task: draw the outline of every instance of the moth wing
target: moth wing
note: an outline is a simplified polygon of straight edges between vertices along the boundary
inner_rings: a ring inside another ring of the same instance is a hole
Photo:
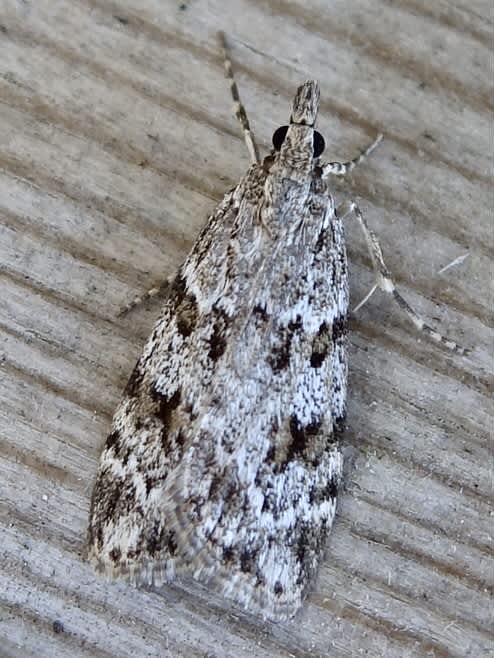
[[[170,500],[168,485],[171,475],[181,461],[185,447],[193,433],[200,399],[193,400],[187,393],[188,382],[194,379],[197,369],[207,372],[208,358],[207,340],[215,340],[205,328],[209,320],[204,318],[204,308],[208,308],[208,299],[218,294],[222,284],[216,261],[225,261],[231,231],[238,214],[234,190],[224,197],[200,235],[181,271],[202,272],[201,279],[194,282],[185,274],[179,273],[160,317],[131,376],[114,416],[111,430],[102,453],[92,497],[88,535],[88,557],[96,568],[111,577],[126,576],[136,582],[156,582],[172,579],[182,562],[183,553],[168,520]],[[205,341],[205,352],[196,359],[190,347]]]
[[[211,404],[205,409],[192,441],[170,481],[172,525],[186,554],[190,572],[196,579],[211,583],[224,595],[265,616],[277,619],[289,618],[299,608],[312,574],[316,571],[335,512],[337,487],[341,471],[341,455],[337,437],[345,417],[347,364],[346,359],[348,289],[343,228],[326,196],[320,200],[324,217],[318,219],[321,228],[308,253],[305,244],[277,255],[273,267],[257,287],[251,314],[236,339],[235,358],[219,359],[210,386]],[[287,280],[287,263],[293,264]],[[278,283],[287,281],[283,290]]]

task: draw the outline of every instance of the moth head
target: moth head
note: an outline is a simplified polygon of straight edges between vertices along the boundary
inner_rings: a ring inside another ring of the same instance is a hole
[[[292,112],[289,126],[281,126],[273,134],[273,145],[276,151],[281,151],[283,145],[289,132],[293,135],[293,141],[303,144],[308,141],[312,140],[312,157],[317,158],[321,155],[325,148],[325,142],[323,137],[314,127],[318,112],[320,95],[318,82],[314,80],[309,80],[298,88],[293,104]],[[290,130],[292,126],[297,128]]]

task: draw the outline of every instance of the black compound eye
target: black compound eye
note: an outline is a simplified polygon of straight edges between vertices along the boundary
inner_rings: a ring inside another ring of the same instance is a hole
[[[278,152],[281,148],[286,136],[288,130],[288,126],[280,126],[274,133],[272,138],[273,146]],[[313,136],[313,141],[314,157],[317,158],[322,154],[325,149],[325,141],[322,135],[318,131],[314,131]]]
[[[280,126],[274,133],[272,139],[273,145],[276,151],[280,150],[288,130],[288,126]]]
[[[318,131],[314,131],[313,138],[314,158],[318,158],[322,154],[325,149],[325,141],[322,135]]]

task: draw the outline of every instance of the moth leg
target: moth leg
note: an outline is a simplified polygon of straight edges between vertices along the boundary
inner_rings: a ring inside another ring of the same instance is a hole
[[[380,143],[383,139],[383,135],[379,134],[374,141],[365,148],[357,157],[350,161],[344,163],[336,162],[332,162],[322,165],[322,178],[326,177],[330,175],[342,176],[350,172],[359,164],[369,156]]]
[[[425,322],[400,294],[396,288],[390,272],[384,262],[381,248],[377,238],[368,225],[357,204],[353,202],[344,202],[337,210],[337,215],[342,219],[353,212],[363,231],[376,276],[376,283],[363,300],[355,307],[354,312],[361,308],[377,288],[393,296],[398,305],[405,313],[418,330],[423,332],[433,340],[460,354],[467,354],[467,350],[441,334]]]
[[[230,86],[234,104],[234,111],[243,131],[244,138],[250,157],[252,164],[256,164],[260,162],[259,150],[253,133],[250,128],[249,122],[245,108],[241,101],[237,85],[235,80],[231,61],[228,54],[228,49],[225,34],[220,30],[218,37],[224,60],[225,75],[230,82]]]
[[[141,305],[150,299],[156,297],[165,297],[171,283],[167,278],[159,287],[152,288],[143,294],[136,297],[127,304],[121,307],[117,314],[117,317],[123,317],[135,308]]]

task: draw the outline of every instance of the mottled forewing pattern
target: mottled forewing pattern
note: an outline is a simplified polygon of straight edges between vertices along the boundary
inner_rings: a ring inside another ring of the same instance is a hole
[[[312,161],[312,134],[298,126],[288,131],[282,151],[251,167],[235,189],[226,195],[211,217],[173,282],[170,296],[127,385],[104,449],[92,499],[89,533],[89,557],[96,567],[110,576],[126,575],[132,582],[162,583],[184,574],[206,583],[250,610],[273,619],[286,619],[299,608],[312,576],[317,569],[334,515],[341,468],[339,437],[346,411],[348,285],[343,230],[321,170]]]
[[[187,287],[186,264],[210,273],[213,260],[224,258],[237,212],[233,204],[233,195],[229,192],[218,207],[198,239],[188,259],[172,283],[170,295],[139,360],[132,373],[114,417],[111,430],[104,448],[92,497],[89,530],[89,556],[97,568],[110,576],[128,575],[134,582],[170,580],[175,576],[176,566],[182,562],[174,532],[168,519],[167,505],[170,501],[168,486],[170,474],[182,461],[185,446],[194,436],[195,421],[201,410],[201,398],[194,395],[193,384],[196,370],[201,370],[204,390],[208,388],[207,378],[212,374],[209,364],[215,362],[211,357],[218,349],[217,326],[209,326],[211,308],[203,314],[198,304],[197,287],[201,285],[198,277],[195,292]],[[202,286],[216,285],[210,278]],[[199,340],[203,343],[201,349],[196,348]]]

